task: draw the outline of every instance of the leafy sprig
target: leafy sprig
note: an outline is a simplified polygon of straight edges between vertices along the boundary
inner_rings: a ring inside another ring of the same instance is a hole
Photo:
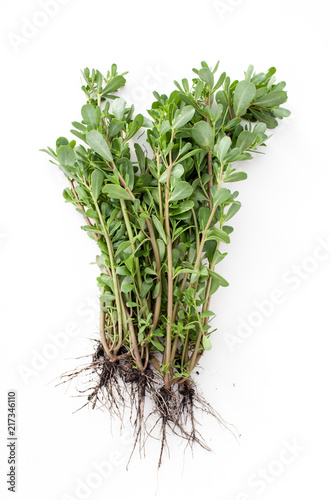
[[[228,281],[214,270],[227,254],[226,250],[233,228],[228,223],[241,207],[237,192],[230,189],[232,183],[246,179],[247,175],[241,168],[242,162],[250,159],[266,145],[267,129],[274,129],[280,120],[291,113],[280,105],[286,102],[285,82],[275,83],[275,67],[264,73],[255,73],[252,65],[246,70],[244,79],[232,81],[224,72],[217,78],[218,62],[213,70],[203,61],[191,83],[185,78],[169,96],[154,92],[155,100],[148,112],[150,119],[134,112],[134,105],[129,105],[116,93],[126,82],[125,73],[119,75],[115,64],[105,77],[97,70],[86,69],[82,72],[87,103],[82,107],[80,121],[74,121],[71,132],[81,142],[60,137],[56,142],[56,148],[45,150],[66,176],[69,186],[62,192],[66,201],[74,205],[86,223],[81,227],[99,246],[99,254],[96,261],[101,270],[98,279],[100,291],[100,338],[105,351],[112,361],[124,355],[131,359],[137,369],[143,372],[152,361],[154,367],[164,379],[165,387],[188,379],[205,351],[210,349],[211,320],[215,315],[210,309],[210,297],[221,287],[228,287]],[[147,141],[153,154],[148,158],[139,144],[134,144],[135,159],[132,155],[132,140],[143,126],[147,132]]]

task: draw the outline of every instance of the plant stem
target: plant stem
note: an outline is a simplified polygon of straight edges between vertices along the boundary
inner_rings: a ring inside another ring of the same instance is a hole
[[[142,363],[137,340],[133,323],[131,316],[129,314],[126,304],[124,304],[124,306],[125,312],[127,316],[127,320],[130,336],[130,340],[133,347],[133,356],[135,360],[140,371],[143,371],[144,368]]]
[[[96,210],[98,214],[103,231],[104,236],[106,240],[107,247],[109,255],[111,273],[112,273],[113,288],[114,292],[117,311],[118,321],[118,344],[115,350],[115,354],[117,353],[121,345],[123,340],[122,329],[123,320],[122,311],[122,298],[119,289],[117,276],[114,259],[113,253],[113,249],[111,241],[107,230],[105,226],[101,211],[91,189],[85,184],[90,191]]]
[[[74,181],[70,178],[68,179],[72,189],[74,196],[78,203],[77,204],[78,207],[84,212],[85,212],[85,210],[84,206],[80,203],[78,194],[77,193],[74,185]],[[94,227],[94,226],[90,220],[87,216],[88,215],[83,215],[85,221],[88,226]],[[94,236],[96,240],[99,238],[99,234],[95,233],[93,233]]]
[[[172,245],[170,221],[169,210],[169,205],[170,185],[172,166],[173,166],[172,159],[172,149],[169,154],[169,164],[167,170],[167,178],[165,194],[165,230],[167,238],[167,259],[168,291],[167,314],[166,346],[164,360],[164,364],[167,365],[167,369],[168,371],[171,360],[171,330],[173,307],[173,262]],[[170,387],[170,373],[165,373],[164,382],[165,380],[165,386],[168,390]],[[174,136],[174,131],[171,138],[171,142],[173,142]]]
[[[160,183],[158,183],[158,187],[159,205],[159,209],[160,221],[162,225],[163,223],[163,207],[162,192],[162,188]],[[157,167],[158,175],[159,175],[160,157],[159,151],[157,151]]]
[[[207,232],[211,224],[218,206],[214,206],[212,209],[211,213],[205,228],[202,234],[202,236],[198,252],[196,258],[194,269],[195,270],[199,267],[202,255],[203,250],[206,240],[207,236]]]
[[[100,318],[99,323],[101,342],[104,349],[104,350],[111,360],[112,356],[112,355],[110,350],[108,344],[105,332],[105,312],[101,309],[105,307],[105,303],[104,302],[100,302]]]
[[[217,207],[215,206],[212,211],[206,226],[203,232],[202,238],[194,269],[200,266],[199,265],[201,260],[203,248],[206,240],[206,233],[210,226],[216,211]],[[196,365],[197,361],[198,350],[199,348],[203,333],[203,329],[200,329],[196,342],[194,350],[190,360],[189,370],[192,371]],[[212,280],[209,278],[206,291],[207,295],[206,303],[208,309],[209,301],[209,294]],[[218,189],[220,189],[222,183],[223,169],[224,165],[222,163],[220,174],[218,180]]]
[[[154,255],[156,265],[157,281],[160,285],[160,289],[159,294],[155,302],[153,318],[153,330],[155,329],[158,323],[161,306],[161,263],[158,246],[155,236],[152,224],[148,213],[148,218],[145,219],[149,234],[150,240]],[[130,196],[133,202],[137,199],[127,185],[125,181],[118,171],[118,177],[120,182],[124,188]],[[115,169],[115,165],[112,163],[108,163],[110,168]],[[143,210],[140,205],[139,211],[144,214],[146,213]]]
[[[208,151],[207,156],[207,169],[208,175],[212,175],[208,182],[209,205],[209,208],[212,209],[212,203],[211,190],[213,183],[213,179],[212,160],[212,151]],[[206,105],[210,107],[210,95],[209,93],[206,99]],[[210,120],[208,116],[207,117],[207,123],[210,124]]]
[[[125,200],[121,199],[120,202],[123,215],[130,243],[132,253],[134,256],[135,250],[134,238],[132,228],[129,217]],[[135,269],[137,277],[138,284],[139,290],[138,290],[141,294],[142,282],[141,273],[140,269],[139,260],[137,257],[134,257]],[[146,309],[145,315],[148,316],[149,312],[148,304],[145,298],[142,301],[142,302]],[[140,296],[137,298],[140,299]]]

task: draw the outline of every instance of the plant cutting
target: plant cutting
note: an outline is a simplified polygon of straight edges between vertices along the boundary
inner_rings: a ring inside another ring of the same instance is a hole
[[[180,436],[191,445],[198,443],[208,449],[196,426],[195,409],[200,408],[221,421],[220,417],[197,391],[193,375],[204,353],[211,349],[212,318],[211,296],[229,284],[217,269],[226,256],[232,230],[231,221],[241,207],[237,192],[231,185],[248,177],[242,166],[264,147],[268,138],[267,129],[274,129],[282,118],[289,116],[290,112],[281,106],[288,100],[284,82],[275,83],[275,67],[270,68],[266,73],[256,73],[250,65],[241,80],[232,80],[224,72],[217,76],[218,64],[212,69],[203,61],[200,69],[194,69],[193,81],[174,82],[176,87],[169,96],[154,92],[155,99],[146,117],[141,114],[134,115],[134,106],[126,102],[117,92],[126,84],[125,73],[119,74],[115,64],[104,77],[99,70],[85,69],[82,73],[85,82],[82,88],[87,101],[82,107],[80,120],[72,122],[75,140],[59,137],[55,147],[44,150],[67,178],[68,186],[63,193],[65,201],[73,205],[85,221],[82,228],[98,247],[96,262],[100,270],[97,280],[100,291],[99,337],[89,363],[63,376],[66,381],[89,373],[91,382],[86,392],[87,403],[105,405],[112,415],[122,416],[125,405],[129,404],[135,412],[133,423],[137,443],[142,448],[151,431],[147,428],[150,415],[145,409],[146,398],[152,402],[153,433],[158,426],[161,443],[159,466],[167,443],[168,430]],[[136,140],[143,129],[149,151]]]

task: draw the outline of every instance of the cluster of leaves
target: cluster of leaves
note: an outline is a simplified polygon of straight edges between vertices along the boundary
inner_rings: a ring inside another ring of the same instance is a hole
[[[86,69],[82,72],[86,83],[82,88],[88,99],[81,111],[82,120],[73,123],[72,133],[81,141],[80,145],[61,137],[56,141],[56,151],[50,148],[46,150],[68,179],[69,186],[63,193],[66,201],[72,203],[85,219],[84,230],[97,242],[100,252],[97,261],[101,271],[98,281],[101,292],[100,335],[105,350],[112,360],[123,352],[134,361],[135,366],[143,372],[150,360],[164,378],[166,387],[190,376],[204,350],[211,349],[209,320],[215,315],[209,308],[210,298],[218,288],[228,286],[227,280],[215,271],[215,266],[228,254],[221,248],[229,243],[233,229],[228,223],[240,208],[237,191],[231,191],[227,185],[247,178],[246,173],[236,168],[237,162],[249,160],[259,147],[265,145],[267,128],[272,129],[278,125],[278,120],[291,114],[282,105],[287,99],[284,82],[275,83],[275,67],[257,75],[251,65],[247,70],[244,79],[232,81],[224,72],[215,80],[218,64],[213,70],[204,61],[190,84],[185,78],[169,96],[153,92],[156,99],[148,113],[150,118],[134,114],[134,109],[115,93],[126,83],[124,74],[119,75],[115,64],[105,78],[99,71]],[[134,144],[136,161],[131,157],[132,139],[142,127],[147,130],[147,140],[152,152],[149,158],[138,143]]]

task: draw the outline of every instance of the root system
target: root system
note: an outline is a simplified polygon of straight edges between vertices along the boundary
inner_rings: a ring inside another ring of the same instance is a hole
[[[101,343],[97,343],[95,350],[91,357],[91,361],[71,372],[63,374],[58,385],[75,381],[78,395],[86,399],[83,405],[79,407],[77,411],[90,404],[91,408],[102,408],[107,410],[111,418],[119,418],[122,427],[125,423],[125,409],[129,409],[129,419],[134,433],[134,442],[128,465],[136,449],[145,454],[146,445],[148,438],[159,440],[160,444],[158,467],[162,464],[164,450],[170,451],[168,440],[168,435],[175,435],[182,439],[193,450],[194,445],[199,445],[206,450],[211,451],[201,434],[200,427],[196,414],[203,412],[211,416],[224,428],[231,430],[229,426],[221,417],[197,391],[191,379],[175,384],[169,389],[165,388],[162,378],[151,365],[147,365],[146,369],[142,372],[136,369],[123,351],[118,353],[118,360],[111,361],[105,352]],[[146,406],[150,406],[151,402],[151,409],[146,410]]]

